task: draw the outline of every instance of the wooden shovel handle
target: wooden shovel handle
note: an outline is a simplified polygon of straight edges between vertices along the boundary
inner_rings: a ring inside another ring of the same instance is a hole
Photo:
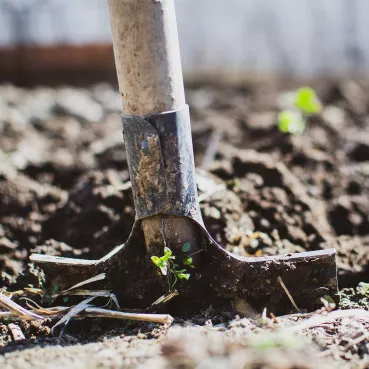
[[[185,101],[177,28],[174,4],[174,0],[108,0],[109,5],[115,60],[120,91],[123,101],[123,110],[125,115],[145,116],[149,114],[175,110],[183,108]]]
[[[123,102],[123,110],[125,115],[143,116],[167,111],[180,110],[185,106],[185,98],[174,4],[174,0],[108,0],[110,13],[115,59],[120,92]],[[165,243],[174,250],[179,249],[188,241],[191,245],[191,252],[195,252],[200,244],[198,233],[191,220],[181,217],[157,215],[143,220],[142,224],[147,248],[150,254],[161,252]],[[165,222],[165,234],[163,234],[163,222]]]

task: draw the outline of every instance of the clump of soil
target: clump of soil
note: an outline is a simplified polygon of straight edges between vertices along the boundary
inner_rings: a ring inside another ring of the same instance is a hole
[[[320,116],[310,117],[304,134],[295,136],[283,134],[275,127],[279,104],[300,82],[247,83],[241,87],[209,84],[188,85],[187,96],[191,109],[193,139],[201,208],[207,229],[219,243],[236,254],[251,256],[273,255],[334,247],[338,250],[339,284],[344,288],[342,306],[367,308],[366,285],[358,282],[369,282],[369,124],[369,84],[365,82],[320,80],[312,83],[324,105]],[[0,88],[0,285],[9,290],[42,286],[43,276],[27,266],[30,253],[35,252],[52,255],[92,259],[101,258],[128,238],[135,216],[121,126],[119,94],[109,85],[96,85],[88,89],[39,87],[29,90],[3,84]],[[252,346],[254,330],[261,332],[273,330],[254,319],[241,328],[233,320],[238,312],[229,310],[218,322],[213,310],[188,320],[176,320],[183,326],[197,324],[196,333],[178,327],[178,336],[161,345],[167,334],[166,329],[159,331],[157,326],[98,321],[94,323],[74,322],[68,327],[64,338],[52,338],[49,329],[52,321],[36,327],[33,323],[22,323],[20,327],[26,338],[26,342],[15,342],[7,324],[0,325],[0,343],[7,352],[36,347],[26,354],[14,352],[9,357],[10,367],[27,367],[25,362],[35,363],[36,357],[55,360],[60,353],[56,348],[41,349],[37,347],[57,344],[72,346],[65,349],[66,364],[90,365],[89,354],[103,349],[96,361],[98,367],[131,367],[152,358],[158,366],[181,367],[238,365],[239,361],[251,368],[299,368],[322,367],[321,361],[308,360],[319,350],[329,350],[328,358],[336,357],[340,364],[352,367],[369,353],[364,340],[343,352],[340,348],[348,336],[354,340],[360,330],[367,330],[368,322],[358,320],[352,327],[344,321],[308,331],[307,337],[315,348],[301,348],[273,345],[265,351]],[[187,340],[199,342],[196,354],[187,345]],[[223,333],[213,340],[208,332],[215,329]],[[94,342],[82,347],[73,346],[73,342]],[[7,359],[0,359],[1,367],[5,367]],[[337,327],[346,332],[343,337]]]
[[[369,310],[369,283],[360,282],[356,288],[345,288],[340,291],[340,300],[341,298],[340,304],[341,308],[360,308],[364,309]]]

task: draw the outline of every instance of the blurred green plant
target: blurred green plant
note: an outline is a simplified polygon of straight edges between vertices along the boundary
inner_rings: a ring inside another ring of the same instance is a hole
[[[299,134],[303,133],[306,124],[305,120],[302,115],[299,111],[289,110],[283,110],[285,111],[281,111],[278,115],[278,127],[281,132],[286,133],[295,134]]]
[[[281,132],[285,133],[296,134],[300,134],[304,132],[306,125],[306,118],[307,116],[320,113],[322,108],[321,104],[315,92],[312,88],[308,87],[300,87],[295,93],[293,101],[293,105],[291,108],[283,110],[278,114],[278,127]]]
[[[307,114],[316,114],[320,113],[321,109],[321,104],[317,96],[315,91],[312,88],[308,87],[301,87],[303,88],[300,88],[296,91],[296,95],[294,103],[297,109],[298,108],[302,113]]]

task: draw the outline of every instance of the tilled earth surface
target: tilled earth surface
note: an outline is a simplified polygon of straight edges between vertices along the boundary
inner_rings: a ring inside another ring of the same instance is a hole
[[[311,82],[324,106],[321,115],[309,118],[305,133],[296,136],[283,134],[276,128],[276,115],[293,90],[302,85],[299,81],[260,83],[246,83],[239,87],[201,83],[187,86],[187,99],[191,109],[192,129],[201,206],[206,227],[218,242],[238,255],[257,256],[333,248],[338,250],[339,284],[343,289],[342,308],[368,309],[369,291],[369,218],[369,83],[349,80]],[[83,90],[70,87],[22,89],[7,85],[0,86],[0,284],[6,291],[16,291],[28,286],[41,287],[42,278],[27,261],[31,252],[53,255],[92,259],[100,258],[127,239],[134,221],[134,211],[120,117],[121,104],[119,94],[109,84],[99,84]],[[60,338],[50,332],[52,321],[17,324],[27,339],[15,341],[7,321],[0,324],[1,368],[55,368],[68,366],[75,368],[112,368],[144,366],[186,368],[321,368],[330,367],[369,368],[369,319],[365,314],[354,319],[342,318],[295,333],[290,329],[306,317],[298,315],[273,319],[237,306],[232,311],[210,307],[191,317],[176,317],[173,327],[117,321],[85,320],[71,322]]]

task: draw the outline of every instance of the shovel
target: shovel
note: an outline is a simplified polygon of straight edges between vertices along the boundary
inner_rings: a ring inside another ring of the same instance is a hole
[[[174,5],[174,0],[109,0],[109,5],[115,60],[120,92],[123,103],[123,130],[136,212],[136,220],[128,240],[99,260],[86,260],[55,257],[44,255],[31,255],[31,261],[43,269],[53,282],[67,287],[102,273],[106,273],[106,284],[116,295],[121,305],[126,308],[145,308],[162,296],[178,294],[194,302],[220,299],[245,301],[256,309],[267,308],[275,313],[286,313],[297,308],[310,311],[320,308],[322,298],[337,300],[336,251],[332,249],[267,257],[250,258],[233,255],[218,245],[207,231],[202,220],[197,194],[189,112],[185,99]]]

